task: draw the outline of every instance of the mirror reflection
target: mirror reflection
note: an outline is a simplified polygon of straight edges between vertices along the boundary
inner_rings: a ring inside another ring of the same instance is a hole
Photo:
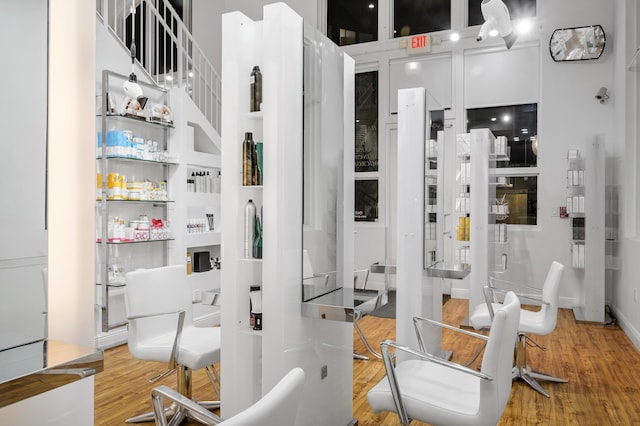
[[[442,239],[443,213],[443,197],[444,165],[443,159],[444,147],[444,109],[436,99],[427,91],[426,96],[426,106],[427,110],[424,153],[424,230],[424,268],[428,268],[437,262],[443,260],[443,243]]]
[[[304,87],[303,152],[303,301],[309,301],[343,286],[339,281],[342,255],[338,202],[341,195],[343,154],[344,146],[344,131],[343,127],[344,107],[343,98],[331,98],[325,95],[331,87],[334,92],[342,93],[344,85],[344,58],[340,49],[317,30],[305,24],[304,37]]]
[[[598,59],[603,52],[606,44],[605,33],[601,25],[597,25],[562,29],[556,29],[552,34],[549,47],[551,55],[554,61],[558,62],[565,61],[574,61]]]

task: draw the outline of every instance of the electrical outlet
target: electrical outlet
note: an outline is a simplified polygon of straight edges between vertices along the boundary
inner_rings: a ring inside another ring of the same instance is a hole
[[[327,365],[323,365],[321,368],[321,380],[326,378],[328,373],[328,369]]]
[[[196,302],[197,303],[201,302],[202,298],[202,295],[200,290],[194,290],[192,296],[192,302]]]

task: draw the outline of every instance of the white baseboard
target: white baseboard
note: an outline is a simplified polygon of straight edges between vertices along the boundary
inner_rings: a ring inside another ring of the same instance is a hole
[[[127,327],[121,327],[105,333],[101,333],[95,337],[94,343],[96,348],[103,349],[107,349],[127,343]],[[221,315],[219,311],[196,318],[194,318],[194,324],[199,327],[216,326],[220,324],[221,320]]]
[[[451,298],[458,299],[469,299],[469,289],[463,288],[457,288],[453,287],[451,290]],[[558,302],[560,308],[571,309],[577,304],[574,298],[561,297]]]
[[[640,331],[635,328],[628,319],[615,308],[615,306],[611,306],[612,312],[621,328],[629,338],[639,351],[640,349]]]
[[[100,349],[106,349],[124,344],[127,342],[127,327],[121,327],[105,333],[100,333],[95,339],[95,346]]]

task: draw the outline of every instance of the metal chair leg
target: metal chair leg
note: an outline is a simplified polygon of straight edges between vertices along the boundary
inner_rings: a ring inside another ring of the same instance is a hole
[[[187,367],[180,365],[176,366],[177,376],[177,391],[187,398],[192,399],[192,389],[191,370]],[[173,417],[171,424],[178,424],[188,415],[185,410],[180,410],[177,404],[172,404],[164,410],[167,418]],[[155,420],[154,411],[143,414],[127,419],[125,423],[131,423],[150,422]],[[200,405],[209,410],[214,410],[220,407],[220,401],[195,401]],[[214,383],[208,366],[207,372],[216,392],[219,398],[219,391],[218,386]],[[212,368],[216,377],[219,382],[219,377],[215,368]]]
[[[567,379],[560,378],[533,370],[527,364],[526,353],[527,339],[531,340],[523,333],[519,333],[515,352],[515,364],[513,368],[513,379],[521,378],[534,389],[546,397],[550,397],[550,394],[540,385],[536,379],[562,383],[566,383]],[[546,349],[542,346],[534,342],[535,346]]]

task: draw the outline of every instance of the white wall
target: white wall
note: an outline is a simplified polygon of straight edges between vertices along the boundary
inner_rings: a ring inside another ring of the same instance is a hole
[[[49,338],[92,347],[94,334],[93,308],[94,302],[94,240],[86,237],[94,234],[94,211],[95,177],[93,168],[95,151],[92,143],[86,143],[94,140],[94,111],[95,3],[80,0],[50,0],[49,79],[49,267]],[[15,425],[93,425],[94,381],[91,377],[0,410],[0,423]]]

